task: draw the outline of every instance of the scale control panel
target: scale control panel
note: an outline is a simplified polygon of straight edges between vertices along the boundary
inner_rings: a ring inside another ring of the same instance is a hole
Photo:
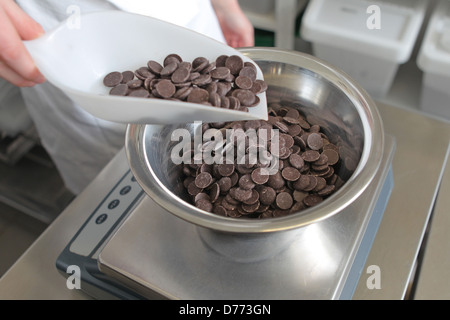
[[[70,245],[70,251],[83,256],[88,256],[97,257],[100,245],[104,243],[111,233],[123,219],[125,214],[127,214],[143,193],[143,192],[130,170],[117,184],[99,205]]]
[[[130,299],[136,298],[133,293],[128,292],[126,288],[122,290],[117,286],[110,287],[103,282],[104,275],[98,270],[97,259],[99,254],[110,238],[126,218],[143,198],[145,193],[141,188],[130,170],[128,170],[118,181],[105,198],[100,201],[98,205],[84,224],[68,244],[58,258],[56,262],[57,269],[66,277],[68,276],[67,269],[70,265],[75,265],[81,268],[81,276],[82,288],[89,288],[89,294],[99,298],[110,297],[109,295],[103,295],[109,292],[115,297]],[[102,296],[92,295],[92,288],[101,287],[104,289],[98,293]]]

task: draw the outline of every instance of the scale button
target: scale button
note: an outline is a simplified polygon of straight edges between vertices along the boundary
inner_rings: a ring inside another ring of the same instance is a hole
[[[113,209],[117,207],[119,205],[120,201],[117,199],[116,199],[112,201],[108,204],[108,208],[110,209]]]
[[[128,185],[128,186],[123,187],[120,191],[120,195],[124,195],[130,192],[131,188],[132,187]]]
[[[99,225],[100,224],[101,224],[107,219],[108,215],[105,213],[102,214],[96,218],[95,223]]]

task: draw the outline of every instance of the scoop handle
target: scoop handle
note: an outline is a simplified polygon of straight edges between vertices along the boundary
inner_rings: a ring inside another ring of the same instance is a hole
[[[24,45],[31,56],[34,62],[43,75],[46,76],[48,65],[47,67],[48,61],[52,59],[49,57],[49,50],[44,44],[45,40],[44,39],[45,35],[33,40],[22,41]]]
[[[42,36],[33,40],[27,40],[22,42],[31,56],[36,66],[48,81],[52,82],[57,87],[61,88],[61,84],[58,78],[57,73],[58,72],[57,67],[61,61],[61,56],[65,56],[52,40],[52,33],[47,33]]]

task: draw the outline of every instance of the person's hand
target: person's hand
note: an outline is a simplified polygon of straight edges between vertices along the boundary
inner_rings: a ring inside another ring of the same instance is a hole
[[[249,47],[254,46],[254,30],[253,26],[243,12],[237,0],[211,0],[212,5],[216,14],[226,41],[228,45],[235,48],[242,47]]]
[[[22,40],[31,40],[36,38],[44,33],[43,28],[23,11],[13,0],[0,0],[0,77],[17,86],[24,87],[31,86],[46,81],[35,65],[31,57],[22,42]]]

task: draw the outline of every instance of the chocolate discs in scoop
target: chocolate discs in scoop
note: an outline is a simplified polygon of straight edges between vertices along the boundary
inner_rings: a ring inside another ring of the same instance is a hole
[[[112,72],[105,76],[105,77],[103,81],[104,85],[108,87],[114,87],[118,85],[122,82],[123,78],[123,76],[121,72]]]
[[[176,91],[176,87],[175,86],[171,81],[167,80],[161,80],[155,85],[154,90],[154,94],[163,98],[169,98],[173,96],[174,95]]]
[[[262,79],[256,79],[256,67],[250,62],[244,62],[240,56],[234,55],[230,56],[224,55],[217,57],[215,61],[210,61],[206,58],[201,56],[196,58],[191,62],[182,60],[179,54],[171,53],[161,62],[150,59],[145,66],[139,68],[134,72],[128,70],[123,72],[113,71],[107,74],[103,80],[103,84],[111,89],[109,94],[113,95],[159,99],[168,99],[211,106],[215,107],[248,112],[250,108],[258,105],[260,99],[257,95],[263,93],[267,90],[267,85]],[[129,84],[127,88],[121,84]]]

